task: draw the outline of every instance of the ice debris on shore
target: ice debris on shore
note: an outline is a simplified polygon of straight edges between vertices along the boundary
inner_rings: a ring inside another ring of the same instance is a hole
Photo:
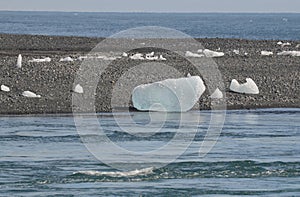
[[[129,56],[130,59],[135,60],[147,60],[152,61],[157,60],[164,61],[168,60],[162,56],[164,55],[155,56],[155,53],[153,52],[146,54],[145,55],[141,53],[137,53],[133,55]],[[128,57],[128,53],[127,55],[127,53],[124,54],[124,52],[122,56],[124,57]]]
[[[240,83],[235,79],[232,80],[230,86],[230,90],[234,92],[248,94],[259,94],[259,90],[257,86],[254,81],[250,78],[246,78],[246,83],[242,84],[238,84]]]
[[[218,87],[213,93],[214,94],[211,94],[210,98],[215,99],[222,99],[223,98],[223,94]]]
[[[225,55],[223,52],[212,51],[212,50],[207,49],[201,50],[203,49],[200,49],[199,48],[198,53],[202,53],[207,57],[211,58],[216,57],[221,57]]]
[[[204,55],[202,54],[195,53],[188,51],[186,51],[185,56],[188,57],[204,57]]]
[[[41,96],[34,93],[30,91],[24,91],[22,94],[22,96],[30,98],[41,98]]]
[[[49,57],[45,57],[47,58],[37,59],[33,58],[32,60],[29,60],[30,63],[35,62],[36,63],[47,62],[51,62],[51,58]]]
[[[23,55],[19,54],[17,60],[16,68],[17,66],[17,68],[21,68],[22,66],[22,56]]]
[[[130,59],[135,60],[144,60],[145,58],[144,59],[143,54],[139,53],[137,53],[135,54],[131,56],[130,55]]]
[[[235,49],[234,51],[233,49],[233,53],[235,53],[237,55],[241,54],[240,53],[240,51]]]
[[[74,89],[73,91],[76,93],[81,94],[83,94],[84,93],[83,88],[80,84],[77,84]]]
[[[10,88],[7,86],[3,85],[2,84],[0,89],[2,89],[0,90],[6,92],[10,92]]]
[[[288,56],[299,57],[300,55],[300,51],[285,51],[277,53],[277,55],[282,56]]]
[[[261,51],[261,55],[264,56],[269,56],[273,55],[273,52],[267,51]]]
[[[185,112],[191,110],[206,89],[204,84],[202,80],[199,76],[192,76],[190,77],[174,79],[166,79],[166,80],[148,84],[141,85],[134,88],[132,95],[133,106],[137,109],[141,111],[152,111],[175,112]]]
[[[74,59],[70,57],[65,57],[67,58],[62,58],[61,57],[60,62],[73,62],[74,60]]]
[[[284,43],[280,41],[276,44],[279,45],[281,45],[283,47],[287,46],[291,46],[291,43],[288,42]]]

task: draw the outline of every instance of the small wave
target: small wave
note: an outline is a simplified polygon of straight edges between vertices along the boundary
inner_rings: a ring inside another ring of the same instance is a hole
[[[74,172],[73,175],[81,175],[98,176],[102,176],[119,177],[128,177],[144,175],[152,174],[154,169],[153,167],[149,167],[151,168],[146,168],[138,170],[129,171],[125,172],[116,171],[116,172],[98,171],[82,171]]]

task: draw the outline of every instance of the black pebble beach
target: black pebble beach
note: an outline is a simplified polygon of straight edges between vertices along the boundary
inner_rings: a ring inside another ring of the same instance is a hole
[[[75,75],[83,61],[65,62],[59,62],[60,58],[69,57],[76,58],[84,55],[90,52],[103,38],[44,36],[0,34],[0,85],[5,85],[10,88],[10,92],[0,91],[0,99],[1,103],[0,114],[32,114],[55,113],[72,113],[73,109],[72,98]],[[297,46],[300,41],[288,41],[293,45],[283,47],[277,44],[278,41],[227,39],[206,39],[197,39],[205,48],[213,50],[219,50],[225,53],[225,56],[213,59],[217,64],[223,79],[226,95],[226,101],[227,109],[285,108],[300,108],[300,57],[284,56],[278,56],[277,52],[286,51],[300,50]],[[104,78],[100,80],[101,84],[97,87],[96,102],[95,104],[97,112],[108,112],[112,110],[111,104],[112,88],[121,75],[118,71],[134,62],[128,58],[122,57],[114,67],[119,69],[111,69],[107,71]],[[257,95],[250,95],[234,93],[229,90],[230,83],[232,79],[236,79],[243,84],[248,77],[253,79],[261,92]],[[180,66],[183,76],[188,73],[195,74],[189,67],[187,63],[180,58],[172,58],[170,54],[160,53],[167,58],[167,61],[172,61],[174,65]],[[202,96],[197,107],[198,109],[205,110],[212,108],[211,104],[210,93],[206,91]],[[41,95],[41,98],[29,98],[22,96],[22,92],[28,90]],[[40,63],[29,63],[34,58],[44,58],[49,56],[53,61]],[[22,68],[18,69],[15,67],[18,54],[22,54],[23,58]],[[262,56],[260,51],[271,51],[275,54],[271,56]],[[240,55],[233,52],[234,49],[239,50]],[[133,107],[129,100],[128,105]]]

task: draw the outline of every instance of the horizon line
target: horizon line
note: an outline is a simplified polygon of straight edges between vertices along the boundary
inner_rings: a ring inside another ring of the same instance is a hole
[[[292,11],[293,12],[283,11],[236,11],[197,11],[199,12],[193,11],[74,11],[76,10],[72,11],[66,10],[67,11],[59,10],[10,10],[0,9],[0,12],[52,12],[71,13],[150,13],[173,14],[171,13],[178,14],[202,14],[200,13],[207,14],[211,14],[209,13],[216,14],[227,14],[225,13],[232,14],[300,14],[300,12]]]

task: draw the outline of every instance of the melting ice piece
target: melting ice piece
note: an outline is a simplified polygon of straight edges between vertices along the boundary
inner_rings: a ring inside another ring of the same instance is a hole
[[[10,91],[10,88],[4,85],[1,85],[1,91],[8,92]]]
[[[73,62],[74,61],[71,57],[67,57],[66,58],[62,58],[61,57],[60,62]]]
[[[184,112],[188,111],[193,108],[193,107],[199,99],[205,90],[205,86],[202,80],[199,76],[193,76],[193,77],[174,79],[168,79],[150,84],[146,84],[138,86],[133,90],[132,97],[133,104],[135,108],[141,111],[153,111],[176,112]]]
[[[24,91],[22,94],[22,96],[32,98],[40,98],[41,96],[34,93],[30,91]]]
[[[187,51],[185,55],[187,57],[204,57],[204,55],[202,54],[195,53],[188,51]]]
[[[77,60],[82,61],[89,58],[87,57],[89,56],[79,56],[77,59]]]
[[[284,43],[280,41],[276,43],[278,44],[276,45],[282,45]]]
[[[29,60],[29,62],[34,62],[38,63],[45,62],[51,62],[51,58],[47,57],[43,59],[37,59]]]
[[[230,90],[234,92],[240,93],[251,94],[259,94],[259,90],[257,86],[254,81],[250,78],[246,78],[246,83],[242,84],[238,84],[240,83],[235,79],[234,79],[231,81]]]
[[[137,53],[135,54],[131,56],[130,55],[130,59],[137,60],[144,60],[145,58],[144,59],[143,54],[139,53]]]
[[[168,60],[164,57],[163,56],[163,55],[160,55],[159,58],[159,60],[164,61]]]
[[[122,56],[124,57],[128,57],[128,54],[125,52],[123,52]]]
[[[210,98],[215,99],[222,99],[223,98],[223,94],[219,89],[218,87],[214,92],[210,97]]]
[[[287,42],[285,43],[284,43],[280,46],[284,47],[287,46],[291,46],[291,43]]]
[[[77,84],[74,89],[74,92],[77,93],[82,94],[84,92],[82,86],[79,84]]]
[[[233,50],[233,54],[234,52],[237,56],[238,54],[239,56],[240,52],[239,50]]]
[[[282,56],[290,56],[299,57],[300,55],[300,51],[282,51],[284,52],[277,53],[277,55]]]
[[[223,52],[218,52],[207,49],[206,49],[204,50],[203,51],[204,55],[207,57],[221,57],[225,55]]]
[[[261,51],[261,55],[264,56],[269,56],[273,55],[273,52],[267,51]]]
[[[17,66],[17,68],[21,68],[22,66],[22,56],[23,55],[19,54],[17,60],[16,68]]]

